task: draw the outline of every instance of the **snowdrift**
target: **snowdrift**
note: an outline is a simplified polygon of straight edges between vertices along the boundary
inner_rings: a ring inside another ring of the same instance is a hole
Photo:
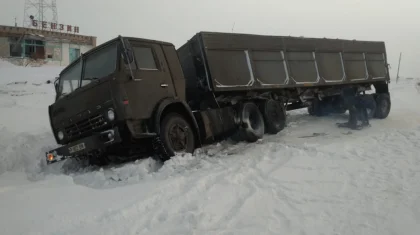
[[[396,84],[391,84],[392,104],[390,116],[384,120],[373,120],[370,128],[359,131],[350,131],[336,128],[335,123],[346,119],[347,115],[333,115],[321,118],[309,116],[305,110],[290,112],[286,129],[280,133],[253,144],[223,142],[198,150],[194,155],[176,156],[162,166],[151,159],[140,160],[121,165],[114,165],[106,167],[87,167],[68,161],[50,166],[45,166],[44,155],[45,150],[56,146],[48,121],[47,107],[54,99],[54,86],[45,82],[54,79],[62,68],[56,67],[22,68],[3,64],[0,59],[0,226],[5,234],[360,234],[417,234],[420,229],[420,200],[418,196],[420,189],[420,160],[417,153],[420,148],[420,106],[416,103],[420,96],[418,80],[401,80]],[[314,133],[323,133],[317,137],[303,138]]]

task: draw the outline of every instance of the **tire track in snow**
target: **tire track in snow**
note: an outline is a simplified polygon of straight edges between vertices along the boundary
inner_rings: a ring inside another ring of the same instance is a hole
[[[241,157],[240,162],[241,163],[233,168],[231,167],[225,167],[224,165],[220,165],[217,167],[222,169],[210,169],[213,171],[218,170],[218,175],[215,179],[211,181],[207,180],[201,180],[211,187],[207,187],[207,191],[211,191],[212,187],[218,182],[224,179],[231,182],[231,184],[234,179],[234,183],[238,185],[247,185],[248,192],[246,195],[242,195],[239,201],[236,202],[225,215],[221,216],[220,220],[216,224],[217,227],[213,228],[213,230],[219,230],[223,223],[226,228],[228,226],[230,221],[234,218],[234,216],[240,209],[247,200],[249,198],[255,193],[256,189],[253,185],[245,183],[254,177],[252,170],[252,166],[255,166],[259,158],[254,156],[249,156],[245,159]],[[196,187],[190,187],[184,190],[183,199],[188,198],[190,193]],[[230,162],[235,162],[235,159],[231,158],[223,159],[228,161],[223,163],[228,166],[231,166]],[[220,151],[226,153],[233,150],[232,149],[227,149]],[[192,182],[188,185],[192,185],[197,182]],[[232,151],[237,151],[239,149],[236,148]],[[197,194],[198,193],[203,191],[198,190]],[[230,178],[226,179],[227,175]],[[148,225],[150,226],[150,222]]]
[[[124,223],[132,224],[139,229],[132,228],[133,231],[139,231],[145,228],[148,229],[152,229],[154,222],[159,221],[159,216],[165,213],[163,208],[173,203],[177,203],[182,202],[189,198],[193,198],[206,190],[210,190],[212,185],[219,181],[232,171],[232,169],[228,169],[228,173],[224,167],[220,169],[209,169],[213,171],[212,175],[207,175],[203,177],[198,177],[199,181],[189,179],[181,175],[174,175],[171,177],[176,177],[176,185],[168,183],[165,187],[160,187],[158,191],[151,193],[149,198],[144,199],[140,202],[134,202],[130,204],[125,208],[119,208],[116,210],[107,212],[107,213],[93,220],[86,220],[77,227],[90,226],[96,224],[99,226],[106,224],[107,221],[112,220],[124,220]],[[142,214],[148,214],[147,219],[139,226],[139,222],[129,218],[136,218],[136,215],[140,215]],[[184,214],[193,213],[192,211],[185,211]],[[148,213],[148,211],[156,211],[152,214]],[[207,172],[208,169],[199,169]]]
[[[390,226],[386,224],[389,219],[389,215],[392,214],[398,204],[396,202],[403,199],[405,193],[403,188],[399,187],[395,190],[391,188],[392,191],[387,192],[387,194],[392,193],[397,198],[390,199],[385,197],[383,193],[390,187],[401,185],[405,180],[402,175],[400,169],[408,168],[397,164],[400,159],[403,164],[409,163],[410,156],[405,155],[404,158],[398,159],[397,155],[390,155],[387,148],[394,138],[391,138],[387,135],[376,135],[372,137],[376,145],[368,145],[365,143],[354,143],[353,149],[364,149],[364,151],[352,151],[347,158],[354,157],[364,160],[365,165],[360,165],[361,169],[358,174],[353,174],[356,172],[347,173],[352,182],[351,189],[346,190],[354,199],[358,199],[358,204],[352,200],[351,207],[360,208],[360,204],[364,204],[359,216],[365,218],[369,218],[374,221],[375,226],[366,226],[366,229],[373,229],[386,231],[383,227]],[[379,163],[376,158],[370,158],[372,153],[377,154],[378,150],[383,157]],[[366,213],[362,211],[373,211],[373,213]],[[385,168],[389,170],[383,173]],[[376,169],[381,170],[378,173]],[[399,192],[397,195],[393,192]],[[382,203],[386,201],[388,203]]]
[[[179,203],[179,201],[188,201],[189,198],[194,198],[198,195],[204,193],[207,189],[207,191],[211,189],[215,184],[225,178],[225,176],[227,173],[223,167],[219,169],[211,174],[198,179],[198,180],[194,178],[188,182],[185,183],[183,188],[176,193],[174,193],[172,197],[165,201],[164,205],[175,203]],[[199,208],[194,206],[189,206],[187,202],[186,209],[188,209],[183,213],[187,214],[191,213],[194,214],[198,214]],[[153,228],[153,223],[156,217],[152,215],[150,219],[144,223],[142,227]],[[163,213],[161,212],[166,210],[165,209],[161,210],[160,209],[158,214]],[[190,210],[192,207],[195,211]],[[164,209],[166,207],[161,205]],[[203,170],[208,170],[206,169],[200,169]]]
[[[241,159],[240,167],[236,170],[237,174],[232,176],[231,178],[235,179],[238,174],[242,176],[240,179],[234,182],[236,184],[246,185],[249,190],[247,194],[241,197],[229,211],[227,215],[219,221],[220,226],[226,230],[231,229],[235,222],[234,214],[239,214],[240,211],[244,206],[257,192],[261,192],[269,188],[265,182],[265,179],[267,179],[271,172],[278,169],[283,165],[287,163],[293,156],[289,156],[285,158],[280,158],[274,159],[269,156],[279,148],[283,148],[285,146],[279,146],[272,143],[267,143],[262,153],[258,156],[248,157],[245,162],[244,159]],[[264,173],[258,166],[261,162],[271,161],[269,160],[274,160],[275,164]],[[272,215],[276,221],[278,221],[283,224],[287,224],[288,219],[280,218],[274,213]],[[244,174],[248,175],[245,178]],[[292,204],[288,204],[292,207]]]
[[[217,224],[219,225],[219,229],[223,228],[225,230],[232,226],[232,222],[234,219],[234,215],[238,213],[244,205],[259,189],[253,182],[256,176],[255,172],[257,163],[263,156],[251,156],[246,159],[247,161],[242,160],[240,165],[233,171],[235,173],[230,177],[231,182],[240,185],[247,185],[248,192],[237,200],[237,201],[230,209],[225,216],[221,218]],[[239,179],[235,176],[242,175]]]

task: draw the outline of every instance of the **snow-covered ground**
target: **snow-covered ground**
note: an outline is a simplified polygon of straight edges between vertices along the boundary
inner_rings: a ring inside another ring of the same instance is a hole
[[[420,229],[420,129],[420,88],[415,85],[419,80],[402,80],[397,84],[391,83],[392,111],[386,120],[373,120],[370,128],[350,133],[346,130],[335,128],[335,122],[347,120],[346,114],[319,118],[311,117],[303,110],[290,112],[288,127],[278,135],[265,137],[263,141],[253,144],[242,143],[235,145],[225,142],[201,149],[193,156],[177,156],[162,166],[150,159],[100,169],[92,168],[72,168],[74,164],[61,162],[47,167],[43,159],[45,150],[56,146],[49,125],[47,107],[54,99],[54,86],[45,82],[54,79],[62,67],[22,68],[0,61],[0,222],[1,234],[282,234],[405,234],[417,234]],[[326,133],[318,137],[302,138],[314,133]]]

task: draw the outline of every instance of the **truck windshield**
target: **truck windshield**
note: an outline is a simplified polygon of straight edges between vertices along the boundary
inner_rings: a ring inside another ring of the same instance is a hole
[[[82,62],[79,58],[79,61],[60,75],[58,98],[60,98],[70,93],[79,87],[79,84],[81,76],[82,64]]]
[[[88,55],[83,59],[84,63],[84,69],[82,78],[82,82],[81,86],[88,84],[94,80],[102,78],[107,76],[114,72],[116,68],[117,62],[117,45],[118,44],[114,43],[101,49],[93,53]]]
[[[116,70],[117,62],[117,43],[113,43],[109,45],[80,58],[77,62],[63,72],[60,76],[59,85],[59,89],[57,98],[60,98],[72,92],[78,88],[84,86],[88,84],[94,80],[102,78],[107,76],[111,74]],[[82,72],[83,66],[84,68]]]

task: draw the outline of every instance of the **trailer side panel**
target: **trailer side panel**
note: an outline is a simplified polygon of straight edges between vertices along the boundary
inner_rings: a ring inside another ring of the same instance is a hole
[[[214,91],[230,91],[253,90],[307,86],[321,86],[339,84],[372,82],[389,80],[385,46],[384,42],[331,39],[252,35],[244,34],[222,33],[201,32],[188,42],[184,47],[193,42],[201,48],[195,50],[196,56],[203,59],[202,69],[207,72],[200,77],[203,85]],[[183,66],[185,74],[191,74],[188,67]],[[198,79],[189,76],[189,80]]]

